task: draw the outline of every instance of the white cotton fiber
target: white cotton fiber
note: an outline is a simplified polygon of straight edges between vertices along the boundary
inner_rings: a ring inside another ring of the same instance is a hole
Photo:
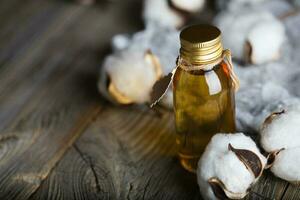
[[[276,151],[282,148],[291,148],[300,147],[300,130],[299,126],[300,118],[300,105],[289,106],[289,107],[285,108],[285,112],[281,114],[274,117],[271,123],[263,127],[261,131],[261,143],[264,149],[268,152]]]
[[[267,62],[271,60],[277,60],[280,56],[280,49],[285,39],[285,32],[283,24],[277,20],[264,20],[266,21],[259,22],[252,28],[248,34],[247,38],[246,40],[251,44],[252,52],[251,57],[251,61],[254,63],[259,64]]]
[[[260,142],[265,151],[269,152],[271,154],[275,154],[275,160],[271,167],[271,171],[277,176],[283,179],[291,182],[296,183],[300,181],[300,170],[299,166],[300,160],[300,130],[299,126],[300,118],[300,104],[297,104],[286,107],[283,112],[271,115],[265,122],[262,127],[260,134]]]
[[[124,35],[121,34],[113,36],[112,41],[112,46],[114,51],[118,51],[122,50],[126,48],[130,45],[130,40],[128,35]]]
[[[125,42],[129,44],[121,51],[143,52],[149,50],[158,58],[161,64],[162,70],[165,75],[171,72],[175,66],[176,59],[178,55],[179,47],[180,49],[179,37],[179,33],[176,29],[169,27],[160,26],[152,25],[148,25],[145,30],[136,33]],[[129,36],[125,35],[123,37],[127,38]],[[119,53],[116,50],[115,53]],[[117,36],[120,37],[121,35]]]
[[[148,25],[145,30],[138,32],[131,36],[119,34],[113,37],[112,45],[113,47],[113,53],[106,58],[104,64],[101,77],[99,81],[99,90],[108,100],[112,100],[107,93],[106,87],[108,83],[103,79],[107,78],[102,74],[107,72],[116,89],[120,94],[128,99],[130,103],[145,103],[149,101],[151,90],[152,92],[152,87],[155,82],[160,76],[156,73],[158,67],[163,76],[171,72],[175,66],[176,59],[178,55],[179,43],[179,33],[175,28]],[[168,108],[172,108],[172,94],[171,87],[166,96],[163,98],[161,103]],[[150,51],[157,60],[159,66],[154,67],[154,63],[150,63],[145,60],[145,53]]]
[[[185,21],[184,17],[182,16],[177,12],[169,7],[167,0],[145,0],[144,3],[143,17],[146,25],[153,24],[158,24],[163,26],[172,27],[179,27],[183,25]]]
[[[299,167],[300,161],[300,147],[296,147],[298,148],[290,148],[282,151],[277,155],[274,163],[271,169],[272,172],[277,176],[288,181],[296,183],[300,181],[300,171]]]
[[[234,148],[239,149],[245,149],[249,150],[258,155],[264,167],[266,161],[265,157],[260,153],[255,143],[250,137],[246,136],[242,133],[237,133],[235,134],[217,134],[212,138],[210,142],[207,146],[200,160],[199,160],[197,173],[198,181],[201,193],[205,199],[216,199],[212,190],[208,182],[209,178],[216,177],[226,185],[226,189],[234,193],[245,193],[252,183],[256,180],[254,176],[245,166],[234,153],[227,148],[230,143]]]
[[[120,93],[130,99],[134,102],[139,103],[143,103],[149,101],[150,97],[150,92],[154,83],[157,79],[157,75],[153,66],[149,63],[145,61],[144,56],[144,52],[128,52],[126,51],[116,55],[112,55],[106,58],[103,66],[106,70],[112,82]]]
[[[170,0],[174,5],[175,6],[180,9],[183,10],[190,12],[196,12],[200,10],[202,7],[203,9],[204,3],[205,5],[205,0]]]
[[[225,11],[216,16],[214,23],[222,30],[222,34],[224,46],[232,51],[233,58],[239,60],[244,61],[248,60],[248,57],[250,56],[250,61],[255,64],[259,64],[274,60],[279,58],[280,48],[285,38],[284,26],[269,12],[265,10],[251,7],[252,8],[243,8],[235,10],[228,12]],[[247,55],[249,53],[247,49],[249,44],[251,49],[250,54],[251,55]]]

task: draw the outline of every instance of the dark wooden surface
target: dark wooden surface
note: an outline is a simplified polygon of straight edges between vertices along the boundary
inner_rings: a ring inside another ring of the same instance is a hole
[[[103,1],[92,7],[80,6],[69,1],[49,0],[2,0],[0,6],[0,199],[142,199],[201,199],[195,176],[183,170],[179,165],[175,155],[173,119],[172,113],[162,110],[158,113],[145,107],[116,107],[109,104],[98,94],[96,86],[98,73],[104,55],[108,52],[109,42],[113,34],[124,32],[132,32],[142,28],[140,17],[140,2],[132,0]],[[247,199],[300,199],[299,188],[272,176],[270,172],[266,172],[264,176],[253,188]]]

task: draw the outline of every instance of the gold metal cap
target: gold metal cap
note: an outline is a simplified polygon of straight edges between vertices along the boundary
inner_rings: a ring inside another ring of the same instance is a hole
[[[194,25],[186,28],[181,31],[180,36],[181,47],[180,50],[180,56],[185,60],[192,64],[208,64],[221,57],[223,48],[221,41],[221,31],[216,27],[209,25]]]

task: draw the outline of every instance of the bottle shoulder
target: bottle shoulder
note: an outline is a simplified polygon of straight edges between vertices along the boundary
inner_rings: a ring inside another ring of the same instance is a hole
[[[174,89],[183,90],[185,90],[189,88],[189,90],[203,90],[203,93],[206,93],[212,95],[219,93],[222,91],[226,90],[230,90],[232,87],[232,83],[229,72],[227,64],[223,61],[222,62],[216,65],[210,69],[206,70],[201,69],[201,70],[186,71],[179,66],[174,76],[173,85]]]

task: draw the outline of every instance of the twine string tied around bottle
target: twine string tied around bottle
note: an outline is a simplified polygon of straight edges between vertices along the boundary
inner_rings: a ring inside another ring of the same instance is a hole
[[[152,91],[150,95],[151,97],[150,103],[150,107],[153,107],[156,103],[160,101],[166,93],[172,82],[177,69],[180,68],[184,70],[185,71],[189,71],[202,70],[206,71],[210,70],[215,66],[219,64],[224,60],[228,67],[228,71],[229,75],[232,80],[233,86],[236,92],[238,90],[240,85],[239,80],[233,69],[233,67],[230,50],[226,49],[227,50],[223,50],[222,55],[221,57],[213,62],[208,64],[198,65],[191,64],[179,56],[178,57],[176,62],[176,66],[171,73],[170,73],[166,76],[163,77],[155,83],[152,89]]]

